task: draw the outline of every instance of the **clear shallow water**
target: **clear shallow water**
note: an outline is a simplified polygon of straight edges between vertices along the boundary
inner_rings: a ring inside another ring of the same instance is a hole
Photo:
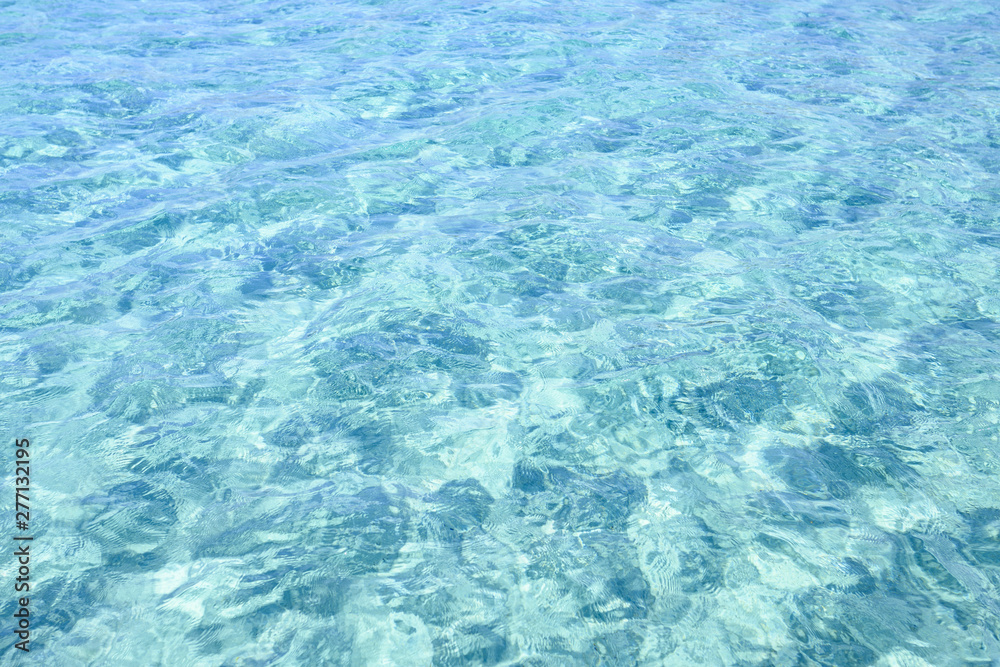
[[[3,436],[32,438],[34,663],[50,665],[985,665],[1000,662],[1000,295],[1000,129],[1000,12],[995,2],[698,2],[145,3],[1,3],[0,210],[0,351]],[[2,664],[22,661],[7,639]]]

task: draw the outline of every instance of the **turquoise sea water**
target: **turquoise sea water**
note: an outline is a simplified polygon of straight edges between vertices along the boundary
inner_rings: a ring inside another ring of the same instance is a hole
[[[472,1],[12,2],[0,2],[0,433],[32,440],[32,655],[13,649],[15,560],[6,546],[0,564],[0,665],[521,665],[846,665],[904,667],[1000,664],[1000,12],[997,1]],[[13,454],[4,457],[3,540],[13,534]]]

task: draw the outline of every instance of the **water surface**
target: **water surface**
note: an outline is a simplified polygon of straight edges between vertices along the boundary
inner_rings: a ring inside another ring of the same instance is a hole
[[[512,1],[43,2],[14,0],[0,6],[0,422],[5,437],[33,440],[33,663],[51,665],[742,665],[981,666],[1000,662],[1000,275],[1000,10],[996,2]],[[5,642],[0,664],[27,660]]]

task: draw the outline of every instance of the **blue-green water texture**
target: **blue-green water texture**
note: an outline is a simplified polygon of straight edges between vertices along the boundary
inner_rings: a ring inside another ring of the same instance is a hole
[[[4,0],[0,6],[0,426],[4,447],[1,540],[13,544],[14,438],[31,439],[31,655],[14,648],[13,546],[0,559],[0,665],[335,666],[1000,666],[1000,4],[995,0],[503,0],[157,0]]]

